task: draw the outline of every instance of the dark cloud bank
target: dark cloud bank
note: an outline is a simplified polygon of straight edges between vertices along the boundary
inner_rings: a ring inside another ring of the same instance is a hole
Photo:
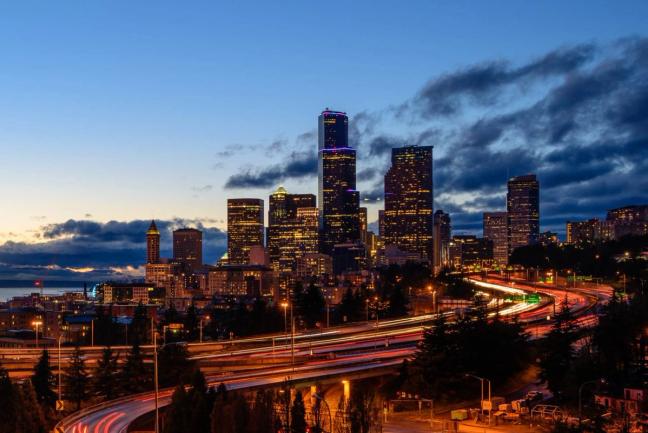
[[[435,77],[423,86],[418,93],[400,105],[377,112],[363,112],[351,116],[350,139],[358,149],[360,162],[372,164],[367,168],[360,168],[358,177],[365,197],[374,201],[382,195],[382,178],[390,149],[405,144],[433,144],[435,148],[435,191],[438,206],[452,213],[454,228],[461,230],[478,230],[481,226],[481,210],[504,208],[505,181],[510,176],[533,172],[538,174],[541,185],[541,216],[543,229],[564,230],[564,220],[603,215],[606,209],[619,205],[648,202],[648,38],[628,38],[604,45],[591,43],[561,47],[521,65],[514,65],[502,58],[470,66]],[[301,179],[316,176],[315,136],[312,136],[313,153],[293,153],[285,163],[266,168],[249,169],[231,177],[226,183],[225,188],[268,188],[288,179]],[[413,131],[405,136],[377,133],[380,121],[390,116],[393,121],[401,122],[401,130]]]
[[[564,220],[603,215],[606,209],[626,204],[648,202],[648,38],[628,38],[607,45],[587,44],[561,47],[521,65],[514,65],[502,58],[470,66],[432,78],[413,96],[399,105],[379,111],[365,111],[351,115],[350,139],[359,152],[359,178],[363,197],[375,202],[382,197],[382,178],[391,148],[408,144],[431,144],[435,146],[435,190],[438,206],[451,213],[455,230],[480,231],[482,210],[504,209],[505,180],[510,176],[532,172],[537,173],[541,183],[541,221],[544,229],[564,230]],[[141,274],[145,248],[144,236],[149,220],[104,223],[71,220],[43,227],[40,234],[42,243],[33,244],[8,242],[0,247],[0,279],[27,279],[38,278],[92,280]],[[293,141],[301,149],[312,147],[310,151],[291,151],[281,163],[267,167],[246,167],[226,181],[225,189],[272,188],[289,179],[311,179],[317,172],[316,133],[308,130]],[[171,229],[186,225],[205,229],[206,260],[212,262],[225,250],[226,235],[217,229],[204,227],[202,221],[177,219],[157,222],[163,234],[163,254],[170,255]],[[290,144],[283,139],[270,142],[268,151],[290,152]],[[380,131],[380,124],[400,122],[399,135]],[[73,269],[92,266],[93,272],[81,273]]]
[[[114,221],[103,223],[87,220],[69,220],[63,223],[43,226],[38,234],[40,243],[7,242],[0,247],[0,279],[25,280],[36,279],[92,281],[115,278],[122,279],[137,277],[142,275],[146,249],[145,238],[150,220]],[[209,264],[214,262],[224,253],[226,242],[226,235],[217,228],[205,227],[203,221],[199,220],[173,219],[174,220],[156,220],[157,226],[161,233],[161,252],[163,256],[170,257],[172,253],[172,230],[182,227],[194,227],[203,231],[203,240],[205,259]]]

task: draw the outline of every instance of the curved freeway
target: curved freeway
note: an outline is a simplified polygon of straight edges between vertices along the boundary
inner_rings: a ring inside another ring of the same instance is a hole
[[[249,371],[216,375],[207,374],[209,384],[225,383],[229,389],[246,389],[279,384],[288,379],[293,382],[330,380],[357,375],[380,375],[400,364],[403,360],[412,356],[425,328],[424,324],[435,318],[433,314],[367,324],[355,325],[319,333],[305,333],[295,336],[294,349],[290,346],[284,334],[239,340],[229,351],[222,348],[215,353],[206,353],[199,351],[191,357],[205,366],[223,360],[242,362],[249,360],[277,357],[281,360],[274,365]],[[535,329],[535,335],[543,334],[550,325],[546,320],[546,316],[552,317],[556,301],[566,297],[581,326],[589,326],[595,318],[591,309],[598,302],[604,302],[610,298],[601,291],[579,290],[567,291],[555,287],[532,285],[521,282],[504,283],[495,279],[471,280],[487,289],[515,293],[539,292],[554,301],[535,304],[521,303],[506,305],[498,311],[500,316],[518,316],[528,329]],[[67,417],[57,427],[61,433],[123,433],[134,420],[154,410],[154,392],[129,396],[88,408]],[[159,408],[169,404],[172,390],[166,389],[159,392]],[[257,347],[239,347],[243,344],[261,344]],[[289,360],[291,355],[299,362],[291,365]]]

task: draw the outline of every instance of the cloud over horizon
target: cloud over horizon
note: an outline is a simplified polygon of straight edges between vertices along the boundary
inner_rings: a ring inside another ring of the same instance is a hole
[[[146,233],[151,220],[111,221],[104,223],[88,220],[70,220],[64,222],[42,226],[36,234],[34,243],[8,241],[0,246],[0,280],[5,279],[27,280],[36,279],[91,281],[110,279],[130,279],[143,277],[146,252]],[[169,258],[172,254],[172,230],[184,227],[193,227],[203,231],[204,258],[206,263],[213,263],[224,253],[226,246],[226,235],[221,229],[205,225],[211,221],[177,218],[170,220],[156,220],[156,224],[161,233],[161,255]]]
[[[481,211],[505,208],[506,179],[514,175],[537,173],[541,186],[541,222],[543,229],[563,231],[565,220],[602,216],[606,209],[627,204],[648,203],[648,38],[629,37],[608,44],[586,43],[559,47],[519,65],[501,58],[466,66],[431,78],[415,94],[394,106],[350,116],[350,141],[358,150],[358,180],[363,197],[374,203],[381,195],[382,175],[386,169],[391,148],[409,144],[435,145],[435,206],[450,212],[457,230],[478,231],[481,226]],[[227,180],[225,188],[269,188],[285,180],[311,178],[317,175],[316,153],[289,154],[286,162],[263,168],[247,168]],[[311,132],[304,135],[313,141],[315,136]]]

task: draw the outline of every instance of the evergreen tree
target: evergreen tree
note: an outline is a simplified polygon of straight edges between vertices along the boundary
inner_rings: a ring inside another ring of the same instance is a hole
[[[139,345],[140,343],[150,341],[150,328],[149,319],[147,318],[147,314],[146,309],[142,302],[140,301],[134,311],[131,325],[129,338],[130,338],[132,342],[137,342]]]
[[[190,410],[189,400],[185,388],[181,383],[175,389],[172,395],[172,399],[165,413],[163,428],[163,433],[182,433],[187,432],[188,418],[189,408]]]
[[[322,313],[325,307],[325,300],[319,287],[313,283],[311,283],[302,297],[299,309],[303,313],[303,318],[308,327],[313,327],[316,323],[322,319]]]
[[[554,324],[551,330],[541,344],[540,371],[540,378],[546,383],[549,389],[554,395],[557,401],[561,401],[568,386],[570,374],[574,357],[574,353],[573,344],[577,337],[576,330],[568,303],[566,298],[561,307],[560,313],[556,315]]]
[[[50,365],[49,351],[43,350],[42,354],[34,368],[34,373],[31,379],[32,384],[36,393],[37,399],[41,404],[53,408],[57,398],[56,394],[53,390],[56,382]]]
[[[361,315],[360,308],[362,300],[358,299],[360,298],[354,294],[351,287],[347,287],[345,292],[338,307],[339,317],[339,322],[350,322],[360,320]]]
[[[30,382],[26,382],[18,387],[18,405],[19,409],[17,413],[16,422],[17,427],[15,432],[24,433],[44,433],[46,430],[46,424],[42,409],[38,402],[34,388]]]
[[[184,330],[187,337],[187,341],[194,341],[198,339],[199,330],[198,329],[199,321],[197,316],[197,312],[194,304],[191,304],[188,308],[186,314],[184,318]]]
[[[186,345],[182,344],[166,344],[159,350],[158,357],[158,374],[160,386],[165,387],[170,387],[185,382],[189,381],[191,374],[194,369],[194,363],[189,360],[189,356]]]
[[[210,433],[210,418],[211,408],[208,403],[207,394],[207,387],[205,378],[203,374],[199,369],[195,369],[191,378],[191,388],[188,393],[189,411],[189,417],[186,431],[198,433]]]
[[[64,377],[65,391],[65,398],[76,403],[76,409],[79,410],[81,406],[82,401],[86,398],[87,392],[88,376],[85,367],[85,360],[84,360],[79,346],[77,346],[69,360],[69,364],[65,371]]]
[[[251,411],[250,421],[251,433],[265,433],[276,424],[274,409],[274,396],[272,391],[259,390],[256,395],[254,405]]]
[[[114,355],[113,351],[109,346],[102,350],[102,357],[98,360],[93,382],[94,394],[106,400],[110,400],[116,397],[117,391],[115,388],[115,381],[117,380],[118,368],[118,356]]]
[[[16,427],[16,423],[18,412],[19,395],[17,390],[10,380],[9,375],[6,369],[0,365],[0,433],[13,433],[17,431]]]
[[[120,373],[121,377],[120,381],[123,385],[123,391],[127,394],[139,393],[150,389],[152,376],[149,368],[145,365],[144,360],[139,343],[135,341],[123,365]]]
[[[409,301],[403,290],[401,284],[396,284],[390,294],[389,299],[389,305],[387,313],[389,317],[401,317],[406,315],[408,311],[408,307]]]
[[[307,426],[305,416],[305,408],[301,392],[297,391],[296,390],[295,395],[290,412],[291,418],[291,433],[306,433]]]
[[[249,407],[244,397],[239,394],[235,394],[226,400],[219,397],[215,403],[211,415],[211,433],[249,433]]]

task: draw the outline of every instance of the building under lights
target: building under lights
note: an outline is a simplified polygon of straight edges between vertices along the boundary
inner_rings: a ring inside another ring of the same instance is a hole
[[[228,222],[227,227],[227,246],[228,264],[235,265],[241,265],[250,263],[250,250],[255,246],[264,246],[264,205],[263,200],[251,198],[234,198],[227,201]]]
[[[331,111],[327,109],[320,114],[318,128],[318,187],[320,222],[320,252],[331,255],[335,245],[360,241],[359,204],[359,194],[356,188],[356,150],[350,147],[348,141],[348,116],[343,112]]]
[[[526,175],[511,178],[508,182],[507,205],[507,224],[508,252],[509,256],[517,248],[538,243],[539,237],[539,183],[534,175]]]
[[[407,146],[392,149],[392,164],[384,178],[384,201],[385,205],[383,221],[384,242],[386,246],[395,244],[400,250],[410,253],[415,253],[419,255],[420,260],[433,262],[433,234],[434,228],[432,164],[433,146]]]
[[[493,259],[500,265],[506,265],[508,262],[508,241],[507,218],[507,212],[483,212],[483,237],[492,241],[493,245]]]
[[[316,197],[312,194],[289,194],[283,187],[279,187],[269,198],[269,222],[267,242],[269,258],[272,268],[278,273],[289,273],[294,271],[297,258],[306,253],[318,253],[318,210],[316,206]]]

